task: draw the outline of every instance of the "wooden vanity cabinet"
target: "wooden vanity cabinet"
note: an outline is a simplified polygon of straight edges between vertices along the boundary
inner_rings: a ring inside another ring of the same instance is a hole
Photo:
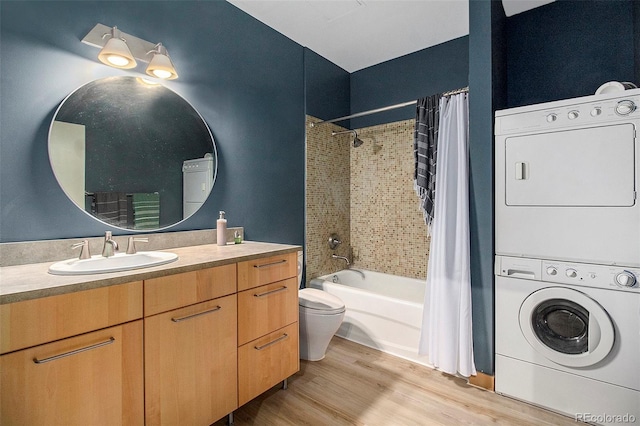
[[[142,315],[142,282],[126,284],[13,303],[0,306],[2,317],[2,346],[4,354],[0,356],[0,422],[3,426],[18,425],[142,425],[144,420],[143,359],[142,335],[143,331]],[[31,347],[12,350],[26,345]]]
[[[145,361],[145,419],[147,425],[208,425],[237,409],[237,316],[236,265],[232,264],[191,273],[181,274],[145,281],[144,355]],[[180,308],[160,313],[155,312],[182,303]]]
[[[238,404],[242,405],[299,371],[298,289],[297,270],[297,253],[290,253],[284,255],[276,256],[238,263],[238,369]]]
[[[297,254],[291,253],[162,277],[0,305],[0,426],[17,425],[209,425],[299,371]]]

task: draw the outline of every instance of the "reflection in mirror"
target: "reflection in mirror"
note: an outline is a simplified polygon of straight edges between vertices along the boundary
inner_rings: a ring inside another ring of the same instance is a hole
[[[204,203],[212,188],[217,170],[217,154],[214,141],[208,126],[196,110],[179,95],[162,85],[150,83],[138,77],[119,76],[101,79],[86,84],[69,95],[62,103],[55,114],[49,133],[49,155],[52,169],[62,189],[76,205],[102,222],[121,228],[141,230],[155,230],[171,226],[195,213]]]

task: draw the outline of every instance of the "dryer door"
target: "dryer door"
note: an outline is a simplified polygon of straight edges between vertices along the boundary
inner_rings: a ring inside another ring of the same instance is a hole
[[[602,306],[585,294],[576,290],[558,287],[552,287],[539,290],[528,296],[521,305],[519,316],[520,328],[528,343],[538,352],[550,360],[558,364],[571,367],[584,367],[593,365],[599,362],[607,356],[613,347],[615,339],[615,330],[611,319]]]
[[[580,206],[597,207],[609,206],[616,207],[629,207],[635,205],[635,166],[634,162],[635,132],[633,124],[626,123],[617,125],[569,130],[508,137],[505,142],[505,167],[506,205],[511,206],[557,206],[576,207]]]

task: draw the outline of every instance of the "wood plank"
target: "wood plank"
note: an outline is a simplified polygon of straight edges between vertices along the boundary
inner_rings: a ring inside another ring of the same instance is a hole
[[[289,379],[289,388],[284,391],[276,386],[239,408],[234,414],[235,426],[256,425],[357,425],[378,426],[399,425],[410,426],[470,424],[575,426],[573,419],[469,385],[466,379],[454,377],[429,368],[334,336],[324,360],[315,362],[301,361],[300,371]],[[214,425],[221,426],[225,424],[224,419]]]
[[[479,371],[476,376],[471,376],[469,379],[469,384],[475,386],[492,391],[496,388],[494,387],[495,383],[494,376],[485,374]]]
[[[94,289],[0,305],[0,353],[5,353],[72,336],[117,324],[142,318],[142,280],[130,283],[98,288]]]

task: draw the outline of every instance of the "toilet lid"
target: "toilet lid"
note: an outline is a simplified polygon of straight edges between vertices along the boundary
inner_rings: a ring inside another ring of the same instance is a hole
[[[322,311],[324,313],[338,313],[345,310],[345,306],[341,299],[322,290],[309,288],[299,289],[299,306],[310,309]]]

